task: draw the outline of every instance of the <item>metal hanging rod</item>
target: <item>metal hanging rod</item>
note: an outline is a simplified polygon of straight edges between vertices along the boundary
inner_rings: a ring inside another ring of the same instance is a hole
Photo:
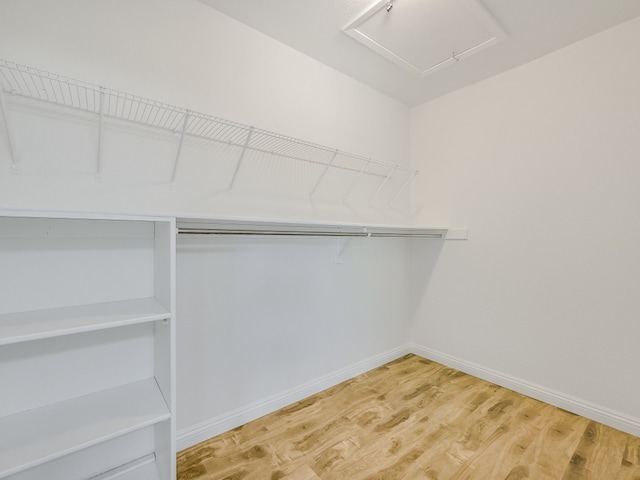
[[[175,134],[179,139],[171,181],[175,178],[184,138],[189,137],[224,144],[238,149],[237,164],[230,187],[235,181],[238,170],[247,152],[272,155],[279,158],[324,165],[325,169],[315,185],[310,195],[314,194],[329,168],[353,172],[357,176],[352,185],[363,175],[379,177],[384,179],[375,195],[385,186],[391,177],[399,173],[409,177],[406,183],[411,182],[419,172],[401,166],[342,151],[205,114],[56,74],[32,67],[0,59],[0,93],[32,99],[51,104],[95,114],[99,117],[97,164],[96,172],[99,176],[102,167],[101,150],[104,118],[120,120],[155,128]],[[14,171],[18,171],[19,167],[14,153]],[[389,203],[393,202],[404,188],[405,183]],[[7,114],[3,112],[7,124]],[[376,170],[372,166],[381,167]]]
[[[369,236],[366,232],[341,232],[319,231],[276,230],[260,230],[238,229],[234,230],[218,229],[202,229],[178,228],[178,234],[197,235],[251,235],[282,236],[315,236],[332,237],[336,236],[341,237],[365,237]]]
[[[440,230],[407,232],[399,231],[350,231],[328,230],[278,230],[256,229],[228,229],[206,228],[178,228],[178,234],[185,235],[239,235],[276,236],[304,236],[327,237],[370,237],[419,238],[444,238],[445,232]]]

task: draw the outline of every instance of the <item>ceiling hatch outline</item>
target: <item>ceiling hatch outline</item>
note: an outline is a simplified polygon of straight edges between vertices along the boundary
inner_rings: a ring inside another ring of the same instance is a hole
[[[507,38],[507,33],[488,9],[478,0],[379,0],[342,29],[343,32],[380,55],[417,76],[424,77],[494,45]],[[411,45],[390,45],[403,35],[398,35],[398,28],[407,33],[415,33],[420,30],[419,35],[410,39]],[[430,58],[422,59],[422,65],[417,57],[416,52],[432,45],[442,50],[438,52],[429,51]],[[394,24],[394,15],[399,15],[400,10],[404,9],[402,22]],[[413,16],[408,12],[412,9],[423,9]],[[424,9],[433,9],[425,18]],[[433,28],[429,31],[429,22]]]

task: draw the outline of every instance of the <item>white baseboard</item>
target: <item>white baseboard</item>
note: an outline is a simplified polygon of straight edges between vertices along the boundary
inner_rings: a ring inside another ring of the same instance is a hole
[[[441,352],[410,343],[407,348],[409,352],[434,361],[531,397],[580,415],[636,436],[640,436],[640,418],[632,417],[605,407],[591,403],[575,397],[523,380]]]
[[[410,352],[408,344],[375,356],[280,393],[215,417],[177,432],[177,450],[179,451],[268,414],[361,374],[385,364],[411,352]]]

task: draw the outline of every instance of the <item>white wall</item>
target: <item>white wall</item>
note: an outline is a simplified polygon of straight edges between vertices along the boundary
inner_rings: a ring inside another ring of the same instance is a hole
[[[409,323],[406,239],[353,239],[344,250],[341,263],[335,263],[339,241],[335,238],[303,239],[266,238],[212,240],[195,237],[180,237],[178,259],[178,311],[180,322],[178,344],[178,385],[180,445],[184,446],[229,429],[398,357],[407,351],[402,349],[408,342]]]
[[[640,19],[636,19],[518,68],[415,108],[412,113],[412,159],[415,167],[427,172],[417,192],[426,204],[420,218],[427,223],[469,227],[469,241],[446,243],[437,260],[427,289],[414,291],[415,326],[412,340],[420,346],[466,363],[565,394],[626,416],[619,426],[640,431],[640,385],[636,380],[640,356],[637,340],[640,336],[640,296],[638,292],[640,265],[640,185],[640,62]],[[415,279],[425,279],[426,272],[415,270]]]
[[[407,251],[401,240],[354,240],[345,248],[342,264],[334,263],[338,240],[193,239],[180,237],[178,255],[178,351],[178,428],[182,447],[290,401],[390,359],[407,340],[408,320],[406,273]],[[409,164],[410,109],[224,16],[194,0],[29,0],[0,1],[0,57],[103,85],[385,161]],[[177,140],[111,126],[105,130],[103,182],[94,181],[96,123],[82,118],[70,121],[28,106],[11,103],[12,122],[24,173],[11,175],[6,138],[0,134],[0,208],[17,208],[285,217],[353,221],[398,221],[394,212],[310,203],[307,191],[297,196],[272,190],[252,198],[242,180],[236,192],[221,192],[210,152],[188,144],[173,187],[168,182]],[[318,172],[295,172],[294,183],[307,185]]]

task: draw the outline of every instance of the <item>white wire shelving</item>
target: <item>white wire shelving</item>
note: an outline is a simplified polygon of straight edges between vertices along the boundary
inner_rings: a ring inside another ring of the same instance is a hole
[[[185,139],[192,138],[237,147],[239,152],[229,183],[229,189],[235,184],[247,152],[273,155],[278,158],[316,164],[321,170],[309,194],[313,196],[330,169],[340,169],[352,173],[353,177],[343,197],[344,199],[364,176],[380,177],[375,191],[369,199],[369,204],[396,176],[393,192],[387,192],[388,205],[392,204],[417,176],[419,172],[394,164],[346,152],[217,117],[124,92],[89,83],[6,60],[0,58],[0,112],[3,117],[14,173],[20,173],[20,164],[12,134],[10,117],[5,99],[8,95],[33,99],[50,104],[97,115],[97,130],[96,175],[100,176],[102,169],[102,145],[104,120],[108,118],[154,128],[175,134],[178,140],[171,178],[174,183]]]

